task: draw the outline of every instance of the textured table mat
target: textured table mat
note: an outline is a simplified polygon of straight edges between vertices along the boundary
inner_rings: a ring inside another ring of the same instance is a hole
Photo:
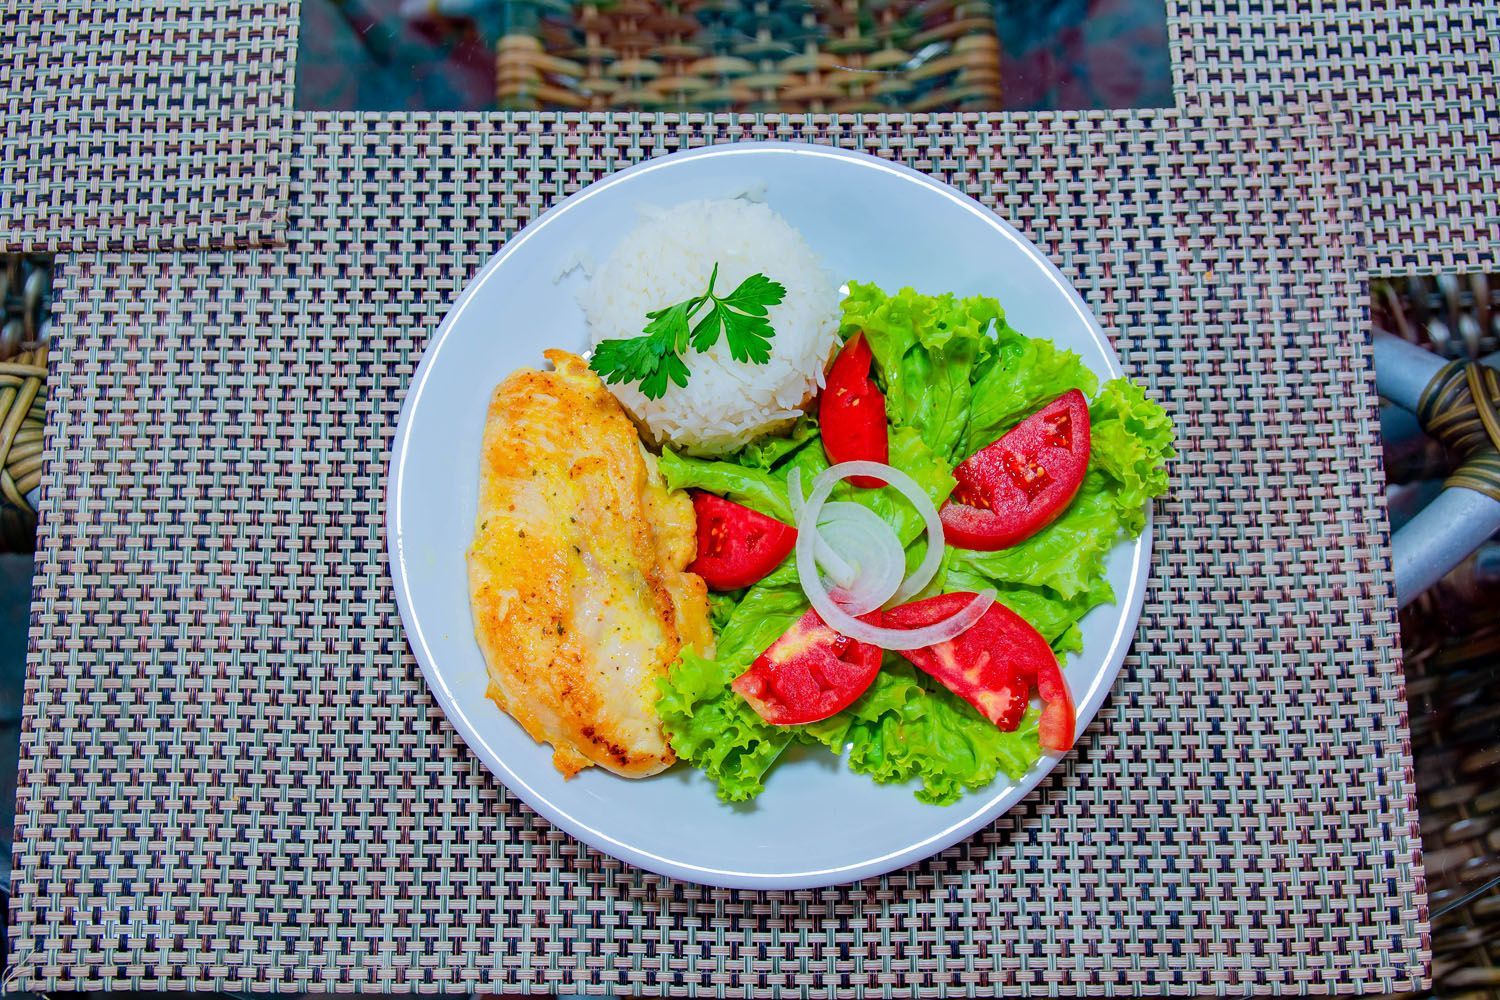
[[[651,994],[850,996],[1326,992],[1417,989],[1428,965],[1426,913],[1387,546],[1348,131],[1321,110],[1189,119],[1177,113],[768,123],[670,119],[305,118],[297,136],[287,250],[69,256],[61,271],[57,386],[52,395],[18,823],[12,955],[18,984],[31,989],[626,989]],[[821,891],[758,893],[703,888],[647,875],[576,844],[519,805],[466,751],[431,699],[403,639],[382,553],[385,458],[406,384],[447,303],[511,233],[545,206],[619,165],[677,147],[744,137],[804,138],[867,150],[946,179],[1001,211],[1064,268],[1109,331],[1127,369],[1175,414],[1182,440],[1170,497],[1158,507],[1153,573],[1136,643],[1113,695],[1073,755],[1019,808],[967,843],[891,876]]]
[[[1352,178],[1365,208],[1367,267],[1376,275],[1493,269],[1500,244],[1500,63],[1500,2],[1417,4],[1396,0],[1317,0],[1313,2],[1264,3],[1259,0],[1168,0],[1184,105],[1194,109],[1272,106],[1291,100],[1318,100],[1349,111],[1357,151]]]
[[[4,113],[4,143],[0,145],[0,250],[211,248],[269,242],[284,229],[289,176],[287,163],[297,0],[49,0],[35,4],[16,0],[0,10],[0,107]]]
[[[5,102],[7,143],[0,150],[0,250],[188,249],[274,245],[283,234],[295,121],[290,109],[300,0],[215,3],[210,0],[63,0],[45,4],[18,4],[0,20],[0,94]],[[1500,3],[1493,1],[1415,5],[1399,0],[1325,0],[1279,3],[1256,0],[1165,0],[1179,109],[1191,115],[1312,101],[1349,109],[1359,141],[1352,165],[1368,217],[1366,266],[1379,275],[1425,270],[1483,269],[1493,263],[1500,224],[1500,171],[1495,162],[1497,108],[1500,104]]]

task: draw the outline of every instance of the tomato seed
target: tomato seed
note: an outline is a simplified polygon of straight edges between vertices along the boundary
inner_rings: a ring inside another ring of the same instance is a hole
[[[1046,421],[1049,443],[1056,447],[1070,450],[1072,442],[1072,422],[1071,415],[1065,411],[1049,417]]]
[[[1052,477],[1035,459],[1028,459],[1014,452],[1006,452],[1003,461],[1005,472],[1014,484],[1027,494],[1028,499],[1033,499],[1051,483]]]

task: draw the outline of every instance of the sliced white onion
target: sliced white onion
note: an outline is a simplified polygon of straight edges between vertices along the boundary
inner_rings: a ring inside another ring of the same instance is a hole
[[[902,494],[923,519],[926,535],[926,548],[923,559],[888,600],[893,604],[902,603],[920,592],[934,577],[941,564],[944,548],[942,524],[938,510],[926,493],[911,477],[893,467],[871,462],[894,473],[886,479],[887,484]],[[835,583],[844,588],[852,587],[852,567],[824,543],[821,534],[817,541],[817,560]],[[795,521],[800,526],[805,503],[801,486],[801,469],[793,469],[789,476],[789,498]]]
[[[793,516],[794,524],[800,524],[805,503],[801,480],[801,468],[793,468],[788,476],[789,496],[789,501]]]
[[[815,540],[815,553],[817,562],[839,588],[848,591],[855,586],[859,568],[840,556],[819,533]],[[801,469],[793,469],[788,478],[789,488],[789,499],[794,518],[794,524],[802,531],[802,514],[805,504],[801,486]]]
[[[818,572],[816,556],[819,518],[828,497],[836,483],[850,476],[869,476],[883,480],[906,494],[908,489],[921,494],[920,487],[901,471],[881,463],[857,461],[837,464],[815,478],[811,494],[802,505],[795,552],[801,584],[812,605],[831,628],[854,640],[892,650],[917,649],[955,638],[976,623],[994,601],[995,591],[986,590],[948,619],[917,629],[887,629],[862,622],[837,602],[824,586]],[[941,554],[941,533],[929,536],[929,545]]]
[[[852,502],[830,502],[824,504],[817,519],[818,544],[831,550],[840,560],[853,568],[853,580],[848,583],[838,580],[830,568],[829,575],[844,593],[831,595],[852,615],[865,614],[886,604],[901,587],[905,573],[905,553],[894,528],[868,507]],[[818,562],[829,569],[820,553]]]
[[[905,572],[905,553],[895,530],[870,508],[852,502],[833,502],[824,504],[816,525],[815,554],[817,563],[838,588],[830,594],[853,615],[865,614],[887,603],[901,586]],[[790,504],[800,531],[808,528],[802,517],[805,502],[802,494],[800,470],[793,469],[788,479]]]
[[[940,567],[945,545],[942,524],[938,510],[924,490],[912,478],[893,468],[894,476],[881,474],[886,483],[900,492],[923,518],[926,534],[926,549],[923,559],[907,577],[892,598],[893,603],[904,602],[924,589],[933,578]]]

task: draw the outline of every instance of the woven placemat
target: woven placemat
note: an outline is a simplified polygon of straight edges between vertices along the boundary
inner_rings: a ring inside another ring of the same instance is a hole
[[[12,953],[15,984],[32,989],[550,989],[734,996],[924,996],[1346,992],[1418,988],[1430,957],[1381,481],[1345,134],[1321,112],[1188,121],[1175,113],[801,122],[650,119],[307,118],[298,136],[288,250],[70,257],[63,268],[20,782]],[[1154,569],[1136,643],[1113,696],[1070,759],[1020,807],[974,838],[908,870],[843,888],[763,893],[710,889],[645,874],[579,845],[516,802],[463,747],[430,696],[402,636],[383,553],[385,461],[404,390],[447,302],[525,219],[615,166],[677,147],[744,137],[804,138],[862,149],[927,170],[995,206],[1060,263],[1111,332],[1124,363],[1176,416],[1183,450],[1156,522]]]
[[[0,151],[0,249],[190,249],[273,244],[281,236],[291,161],[283,155],[292,138],[291,83],[300,0],[223,4],[199,0],[132,0],[111,4],[64,0],[57,3],[20,5],[0,21],[0,81],[8,141]],[[1414,5],[1387,0],[1320,0],[1315,4],[1250,0],[1166,0],[1178,108],[1191,114],[1307,100],[1349,109],[1361,140],[1354,173],[1369,216],[1368,267],[1380,275],[1427,269],[1485,269],[1495,262],[1494,234],[1500,231],[1500,173],[1494,158],[1500,86],[1494,51],[1500,36],[1500,2]]]
[[[0,144],[0,250],[207,248],[269,243],[284,229],[289,176],[287,162],[297,15],[297,0],[110,0],[49,0],[41,3],[9,2],[0,18],[0,104],[4,114],[4,142]]]
[[[1182,68],[1181,93],[1189,108],[1246,106],[1312,99],[1349,110],[1359,150],[1351,180],[1357,185],[1366,218],[1367,268],[1376,275],[1494,269],[1500,245],[1500,56],[1500,2],[1416,4],[1392,0],[1330,0],[1265,3],[1255,0],[1167,0],[1174,13],[1174,48]]]

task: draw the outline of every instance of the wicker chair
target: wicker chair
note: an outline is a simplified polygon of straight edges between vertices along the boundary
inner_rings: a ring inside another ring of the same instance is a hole
[[[1500,619],[1500,547],[1490,543],[1405,607],[1401,619],[1433,934],[1435,993],[1441,996],[1500,999]],[[1493,354],[1500,346],[1500,274],[1377,282],[1371,287],[1375,325],[1452,360],[1471,360]],[[1453,450],[1421,435],[1414,425],[1408,432],[1387,435],[1387,465],[1391,482],[1415,491],[1450,474],[1461,465]]]
[[[23,255],[0,255],[0,306],[3,310],[3,324],[0,328],[0,552],[31,552],[35,546],[36,513],[33,497],[41,479],[46,382],[45,320],[49,301],[51,266],[48,258]]]
[[[754,112],[923,112],[1001,108],[1000,46],[992,2],[957,0],[804,0],[792,3],[704,0],[597,0],[593,2],[510,4],[535,16],[513,17],[497,47],[497,95],[499,108],[515,110],[678,110]]]
[[[1402,612],[1402,630],[1430,906],[1433,914],[1434,985],[1439,995],[1500,999],[1500,811],[1500,624],[1492,611],[1500,602],[1499,573],[1479,571],[1472,562],[1461,567]]]
[[[1372,318],[1375,325],[1449,359],[1474,359],[1500,351],[1500,276],[1480,273],[1466,276],[1446,275],[1377,280],[1371,284]]]

